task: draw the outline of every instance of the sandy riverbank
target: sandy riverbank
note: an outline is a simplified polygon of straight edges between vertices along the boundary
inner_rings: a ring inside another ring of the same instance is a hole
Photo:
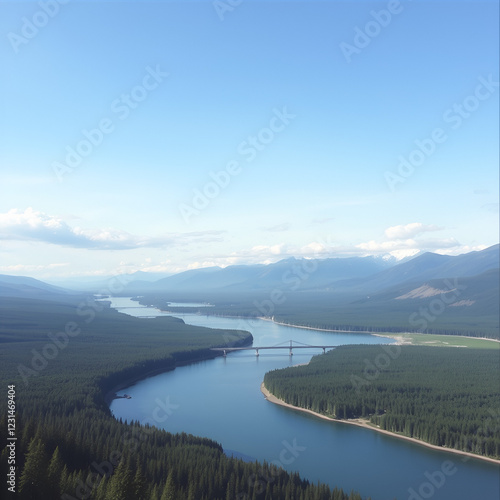
[[[400,334],[396,334],[388,333],[384,335],[379,333],[371,333],[376,337],[382,337],[388,339],[395,339],[397,344],[404,345],[412,345],[412,339],[408,339],[402,336],[404,335],[428,335],[425,333],[416,333]],[[491,339],[487,337],[470,337],[466,335],[450,335],[442,334],[441,337],[445,339],[447,337],[452,337],[456,339],[461,339],[484,340],[488,340],[492,342],[500,343],[500,340],[495,339]],[[433,335],[432,333],[429,335]]]
[[[482,456],[467,452],[442,447],[430,444],[423,441],[398,434],[381,429],[369,423],[369,421],[361,419],[345,420],[335,419],[315,412],[311,410],[294,406],[279,399],[267,390],[267,389],[262,381],[261,387],[261,391],[267,400],[275,404],[299,411],[311,414],[322,419],[338,423],[354,425],[375,431],[384,434],[401,439],[423,446],[437,450],[486,461],[499,465],[500,465],[500,460]]]
[[[395,344],[398,345],[412,345],[412,343],[411,339],[406,339],[401,335],[393,335],[393,336],[374,333],[372,333],[373,336],[377,336],[378,337],[391,339],[395,340]]]
[[[355,331],[349,330],[327,329],[315,327],[309,327],[301,325],[297,325],[275,321],[274,319],[267,317],[260,317],[256,318],[262,320],[271,322],[277,325],[309,330],[338,333],[347,333],[360,334],[375,335],[375,333],[370,331],[357,330]],[[386,337],[383,335],[379,335],[377,336]],[[386,338],[392,338],[391,336]]]
[[[309,327],[301,325],[297,325],[280,322],[268,317],[258,317],[258,319],[271,322],[278,325],[302,329],[313,330],[336,333],[366,334],[389,339],[394,340],[396,345],[412,345],[412,341],[402,335],[409,334],[416,334],[409,332],[402,332],[393,334],[388,332],[387,334],[370,331],[356,330],[348,330],[328,329],[313,327]],[[500,343],[500,340],[484,337],[476,337],[457,335],[451,335],[444,334],[440,335],[444,338],[448,336],[457,337],[461,337],[476,340],[486,340],[498,343]]]

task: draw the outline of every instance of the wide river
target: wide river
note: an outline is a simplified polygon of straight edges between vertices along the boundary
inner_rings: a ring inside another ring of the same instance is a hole
[[[498,500],[500,496],[500,465],[435,450],[356,426],[327,421],[268,402],[261,393],[260,386],[265,373],[271,370],[308,362],[312,355],[323,352],[310,349],[294,350],[293,356],[289,356],[287,350],[261,351],[257,358],[254,351],[241,351],[211,360],[191,364],[141,381],[119,392],[129,394],[132,399],[117,399],[112,402],[111,409],[115,417],[153,424],[174,433],[183,432],[210,438],[222,444],[226,452],[245,459],[273,462],[290,471],[298,471],[302,477],[340,487],[347,491],[353,489],[375,500],[418,500],[431,498],[437,500]],[[262,320],[247,320],[200,315],[172,313],[189,324],[217,328],[249,330],[254,338],[254,345],[271,346],[291,340],[313,345],[376,344],[389,343],[388,339],[365,334],[334,333],[283,326]],[[157,309],[143,307],[127,298],[112,298],[112,306],[120,311],[138,317],[148,317],[166,315]]]

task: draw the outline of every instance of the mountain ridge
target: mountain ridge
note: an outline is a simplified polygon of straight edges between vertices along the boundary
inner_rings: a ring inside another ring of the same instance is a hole
[[[160,292],[246,291],[271,289],[282,286],[286,283],[300,283],[301,290],[346,290],[356,294],[365,291],[374,292],[412,280],[425,280],[450,277],[461,277],[474,276],[490,269],[500,267],[499,245],[495,245],[483,250],[471,252],[455,256],[450,256],[427,252],[397,263],[389,262],[375,256],[319,259],[307,259],[287,258],[272,264],[233,265],[223,268],[217,267],[203,268],[185,271],[153,282],[133,281],[125,286],[124,292],[129,294]]]

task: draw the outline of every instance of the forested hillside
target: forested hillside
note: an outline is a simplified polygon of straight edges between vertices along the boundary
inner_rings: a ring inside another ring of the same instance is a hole
[[[185,325],[181,320],[167,317],[143,320],[117,313],[92,300],[81,303],[68,301],[61,303],[5,298],[0,303],[0,373],[5,392],[0,404],[0,425],[2,442],[1,473],[6,478],[10,448],[5,447],[7,432],[7,386],[15,386],[15,460],[17,480],[16,493],[12,498],[29,499],[151,500],[282,499],[288,498],[341,500],[361,497],[331,490],[326,486],[312,485],[298,477],[268,464],[248,463],[227,457],[219,444],[207,439],[184,434],[174,435],[150,426],[118,421],[111,417],[104,395],[118,383],[140,377],[152,372],[172,369],[178,364],[212,356],[211,346],[244,344],[252,339],[247,332],[215,330]],[[168,404],[162,414],[169,411]]]
[[[500,384],[498,378],[500,371],[499,349],[481,349],[442,347],[394,346],[342,346],[324,355],[314,357],[308,365],[276,370],[266,374],[264,382],[267,389],[274,395],[288,403],[339,419],[365,418],[380,428],[437,445],[500,459]]]
[[[315,328],[336,330],[370,332],[410,332],[472,336],[477,337],[500,338],[499,327],[498,305],[489,304],[498,297],[498,291],[485,288],[481,294],[487,296],[488,303],[478,301],[474,305],[448,306],[439,295],[423,299],[375,301],[357,298],[339,293],[299,292],[290,292],[285,288],[264,294],[224,294],[220,293],[208,295],[196,294],[165,294],[147,295],[138,299],[142,305],[153,305],[163,310],[177,312],[195,312],[212,315],[273,318],[278,322]],[[215,307],[174,308],[168,305],[169,301],[174,302],[211,302]],[[464,300],[475,300],[458,298],[456,302]]]
[[[209,302],[214,306],[209,308],[193,308],[189,311],[217,315],[274,318],[277,322],[323,329],[378,332],[410,332],[474,336],[500,339],[499,310],[499,251],[497,245],[478,252],[470,252],[456,257],[428,253],[371,274],[367,270],[381,264],[377,259],[328,259],[322,260],[290,259],[266,266],[230,266],[222,270],[213,268],[188,271],[157,282],[154,288],[140,291],[140,302],[145,305],[152,304],[165,310],[176,311],[168,302]],[[253,273],[259,270],[251,279],[236,287],[214,277],[230,276],[236,280]],[[168,283],[179,284],[190,282],[191,286],[163,287]],[[207,288],[203,284],[205,280],[215,285]],[[339,279],[349,273],[352,279]],[[189,312],[183,309],[178,312]]]

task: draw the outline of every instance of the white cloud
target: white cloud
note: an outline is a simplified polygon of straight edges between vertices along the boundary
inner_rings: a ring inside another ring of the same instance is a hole
[[[0,272],[3,273],[15,273],[13,274],[32,272],[47,271],[69,266],[69,263],[51,263],[53,264],[41,265],[26,265],[20,264],[4,266],[0,266]]]
[[[293,241],[290,236],[287,241],[276,238],[273,242],[241,248],[241,242],[236,242],[236,246],[227,250],[226,231],[204,231],[145,236],[137,235],[113,228],[90,229],[84,226],[84,221],[75,216],[54,216],[29,208],[25,210],[14,209],[0,214],[0,240],[15,242],[8,246],[0,271],[6,274],[71,275],[107,275],[133,272],[139,270],[148,272],[175,273],[190,269],[218,266],[225,267],[232,265],[268,264],[292,257],[302,258],[361,257],[372,255],[401,259],[426,251],[454,255],[485,248],[481,246],[470,247],[462,245],[455,238],[431,238],[430,232],[442,229],[436,226],[414,223],[390,227],[377,239],[340,244],[337,237],[331,237]],[[118,256],[112,252],[98,255],[98,261],[93,262],[89,253],[80,250],[130,250],[125,254]],[[40,249],[40,257],[44,254],[40,243],[51,244],[43,261],[32,260],[33,248]],[[25,243],[29,243],[24,257],[21,251]],[[92,267],[107,268],[93,271]],[[71,264],[60,264],[70,260]],[[72,254],[68,249],[76,249]],[[269,229],[277,230],[278,226]]]
[[[312,242],[302,247],[299,252],[299,255],[306,257],[315,256],[319,256],[322,254],[328,253],[329,249],[325,244],[317,242]]]
[[[489,246],[485,245],[478,245],[474,246],[466,245],[459,245],[451,249],[449,248],[438,248],[434,250],[435,253],[443,255],[458,255],[475,251],[480,251],[485,249]]]
[[[428,251],[447,254],[458,254],[467,252],[469,247],[464,247],[456,240],[452,238],[423,240],[409,238],[397,240],[384,240],[380,241],[372,240],[354,245],[342,246],[332,244],[326,241],[313,241],[300,247],[282,243],[274,245],[257,245],[248,250],[233,252],[229,255],[208,255],[206,260],[199,260],[189,265],[189,269],[213,266],[225,267],[230,265],[245,264],[267,264],[291,257],[302,258],[313,258],[322,259],[329,258],[362,257],[373,255],[380,256],[392,256],[398,260],[415,255],[423,251]]]
[[[469,247],[461,245],[458,241],[452,238],[423,240],[409,238],[390,241],[385,240],[381,241],[372,240],[354,245],[346,246],[335,245],[327,241],[313,241],[300,247],[282,243],[271,245],[256,245],[251,248],[232,252],[228,254],[214,254],[195,257],[191,263],[184,267],[164,266],[161,270],[173,272],[178,272],[188,269],[196,269],[208,267],[224,267],[235,265],[270,264],[289,257],[322,259],[329,258],[362,257],[373,255],[390,258],[391,256],[399,260],[416,255],[421,252],[427,251],[451,255],[465,253],[470,251],[483,249],[485,247]]]
[[[376,241],[374,240],[356,245],[357,248],[366,252],[365,255],[389,254],[398,259],[400,259],[411,256],[423,251],[437,252],[438,249],[443,253],[449,254],[454,253],[465,253],[458,249],[464,248],[455,238],[418,240],[418,239],[409,238],[407,239],[402,239],[386,241]]]
[[[208,231],[168,234],[155,237],[134,235],[122,230],[110,228],[91,230],[78,227],[73,228],[60,218],[36,211],[28,207],[24,212],[14,208],[6,213],[0,213],[0,240],[35,241],[76,248],[103,250],[124,250],[150,247],[154,248],[180,246],[195,242],[204,242],[221,241],[221,236],[225,231]]]
[[[410,257],[416,256],[420,251],[421,250],[415,249],[403,249],[399,250],[394,250],[390,252],[385,256],[385,260],[387,260],[391,258],[389,256],[393,257],[397,260],[401,260]]]
[[[386,229],[385,231],[385,235],[389,240],[409,238],[412,238],[418,234],[425,232],[438,231],[444,228],[433,225],[426,225],[420,222],[416,222],[403,225],[393,226]]]
[[[217,263],[216,261],[197,261],[192,263],[187,266],[186,270],[201,269],[201,268],[216,267],[220,266],[221,267],[227,267],[225,266],[230,265],[232,264],[221,265],[221,263]]]
[[[376,253],[389,253],[397,250],[410,249],[414,249],[418,246],[417,242],[413,239],[405,239],[407,240],[385,241],[380,242],[373,240],[356,245],[356,248],[363,250],[369,254]]]

